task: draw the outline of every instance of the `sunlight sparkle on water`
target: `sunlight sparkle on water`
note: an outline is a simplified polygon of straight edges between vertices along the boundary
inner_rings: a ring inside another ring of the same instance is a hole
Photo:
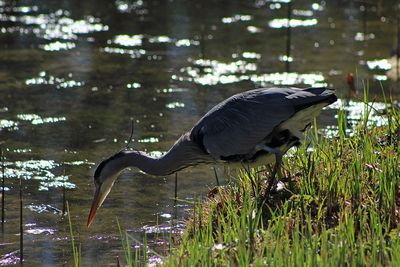
[[[295,9],[292,11],[293,15],[299,16],[310,17],[312,17],[314,14],[314,12],[310,10],[301,10]]]
[[[388,80],[388,77],[385,75],[378,75],[374,74],[373,77],[374,79],[380,81],[384,81]]]
[[[159,139],[156,137],[148,137],[150,138],[146,138],[140,139],[137,141],[140,143],[155,143],[159,142]]]
[[[222,23],[228,24],[241,21],[250,21],[252,18],[252,16],[248,15],[243,15],[237,14],[231,17],[226,17],[222,18]]]
[[[25,230],[25,233],[35,235],[45,234],[46,235],[52,235],[54,234],[56,230],[55,229],[47,228],[31,228],[33,229],[29,229]]]
[[[287,55],[283,55],[279,56],[279,61],[286,62],[293,62],[293,57],[288,56],[290,57],[287,56]]]
[[[39,47],[46,51],[55,51],[68,50],[72,49],[76,47],[75,43],[69,42],[63,42],[55,41],[57,42],[53,42]]]
[[[26,206],[26,207],[33,212],[38,213],[48,213],[59,214],[63,212],[59,209],[55,207],[48,204],[44,204],[32,205],[34,204]]]
[[[126,87],[129,89],[136,89],[141,87],[141,84],[136,82],[132,82],[134,83],[127,84]]]
[[[49,40],[77,40],[79,35],[102,31],[108,31],[109,27],[106,25],[102,24],[98,18],[91,16],[87,16],[83,19],[77,20],[70,18],[70,12],[61,9],[49,14],[25,15],[26,14],[9,15],[0,13],[0,21],[12,23],[20,23],[25,24],[27,31],[24,30],[20,33],[28,33],[32,31],[38,38]],[[10,26],[11,29],[14,26]]]
[[[254,26],[247,26],[247,28],[246,28],[248,32],[253,33],[258,33],[262,31],[262,28],[261,28]]]
[[[12,152],[17,153],[27,153],[32,152],[32,149],[28,148],[23,148],[25,149],[16,149],[12,150]]]
[[[368,40],[375,39],[375,34],[371,33],[370,33],[366,35],[365,34],[361,32],[357,32],[354,38],[357,41],[363,41]]]
[[[312,9],[315,10],[320,10],[321,9],[321,5],[318,3],[313,3],[312,5]]]
[[[290,27],[307,27],[316,25],[318,22],[318,20],[316,19],[308,19],[304,20],[296,19],[291,19],[290,22]],[[282,19],[274,19],[272,20],[268,23],[269,27],[274,28],[287,28],[288,26],[288,19],[284,18]]]
[[[19,129],[18,126],[18,122],[13,121],[4,119],[1,119],[0,122],[0,129],[6,129],[10,131],[14,131]]]
[[[236,82],[241,80],[241,77],[236,74],[243,74],[250,71],[254,71],[257,69],[257,65],[254,63],[250,63],[243,60],[240,60],[228,63],[223,63],[216,60],[208,60],[200,59],[193,61],[193,66],[185,67],[179,71],[186,74],[188,76],[184,77],[173,75],[172,79],[176,80],[185,81],[192,81],[199,84],[204,85],[215,85],[220,83],[225,84]]]
[[[293,73],[269,73],[271,74],[251,75],[250,78],[253,82],[260,84],[262,86],[266,86],[271,84],[278,85],[289,85],[304,84],[314,86],[327,86],[323,75],[318,73],[305,74]]]
[[[123,46],[138,46],[142,45],[143,35],[131,35],[133,36],[125,35],[118,35],[114,38],[113,43]],[[108,41],[108,43],[111,43],[111,41]]]
[[[165,94],[170,93],[174,93],[179,92],[177,93],[183,92],[187,92],[190,90],[186,88],[165,88],[163,89],[158,89],[157,92],[159,93],[163,93]]]
[[[388,59],[378,59],[376,60],[371,60],[367,61],[367,65],[369,69],[374,69],[389,70],[393,67],[392,66],[389,61]]]
[[[346,119],[352,128],[364,119],[365,105],[363,102],[357,102],[350,100],[350,101],[339,99],[336,102],[325,108],[328,109],[340,109],[345,110],[347,114]],[[380,126],[387,125],[388,121],[386,116],[378,113],[375,111],[384,111],[386,108],[386,104],[381,102],[374,102],[368,104],[373,107],[368,107],[369,115],[367,125],[371,126],[372,125],[379,127]],[[319,130],[320,132],[329,137],[336,137],[339,130],[337,126],[333,125]],[[351,128],[345,131],[351,136],[353,134]],[[337,115],[334,116],[337,118]]]
[[[133,12],[139,15],[144,15],[148,13],[148,11],[145,7],[143,0],[130,1],[118,0],[114,2],[118,10],[123,13],[128,13]]]
[[[20,261],[19,250],[15,251],[5,254],[0,257],[0,266],[4,266],[15,265],[19,263]]]
[[[178,47],[188,47],[194,45],[196,46],[200,44],[200,42],[196,40],[186,39],[180,39],[176,41],[175,44]]]
[[[52,160],[26,160],[28,161],[23,161],[7,162],[5,176],[9,178],[19,179],[21,176],[24,179],[29,180],[31,179],[39,181],[39,191],[46,191],[50,188],[54,188],[63,187],[70,189],[75,188],[76,185],[68,181],[68,176],[56,176],[52,171],[57,167],[61,165]]]
[[[179,47],[187,47],[195,45],[196,46],[200,44],[199,40],[185,39],[179,39],[171,38],[165,35],[155,36],[145,36],[141,34],[135,35],[118,35],[112,40],[108,40],[106,44],[112,45],[110,44],[115,44],[120,46],[129,47],[141,46],[145,40],[149,43],[172,43]],[[111,47],[103,49],[111,49]]]
[[[291,0],[262,0],[259,2],[265,2],[280,3],[288,3],[293,1]]]
[[[95,163],[94,162],[90,162],[87,160],[82,160],[78,161],[64,162],[62,163],[65,165],[75,166],[88,165],[95,165]]]
[[[4,7],[0,8],[0,13],[10,12],[17,13],[25,13],[36,12],[39,10],[38,6],[18,6],[20,7],[13,6],[15,7],[9,6]],[[5,3],[0,1],[0,6],[4,6],[5,4]]]
[[[110,47],[106,47],[100,50],[101,51],[106,53],[115,54],[123,54],[130,55],[131,58],[139,58],[147,53],[146,52],[144,49],[136,49],[134,50],[130,49],[126,49]]]
[[[157,36],[149,37],[148,40],[150,43],[168,43],[172,42],[172,39],[170,37],[163,35],[161,36]]]
[[[70,79],[62,78],[51,75],[48,75],[45,71],[41,71],[43,72],[40,72],[38,77],[30,78],[32,79],[26,79],[25,84],[29,86],[32,85],[55,85],[56,89],[79,87],[84,85],[84,81],[77,81]]]
[[[166,108],[173,109],[177,108],[181,108],[185,107],[185,104],[180,102],[174,102],[166,104]]]
[[[17,117],[18,119],[26,121],[31,121],[32,124],[35,125],[43,124],[48,123],[53,123],[62,121],[66,121],[66,118],[64,117],[51,117],[43,118],[40,116],[36,114],[18,114]]]
[[[253,52],[243,52],[242,55],[243,58],[250,59],[259,59],[261,58],[261,54],[260,54]]]

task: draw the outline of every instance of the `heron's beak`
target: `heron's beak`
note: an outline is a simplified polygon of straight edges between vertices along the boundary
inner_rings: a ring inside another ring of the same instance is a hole
[[[111,189],[111,186],[110,188],[106,188],[106,190],[102,190],[103,186],[104,187],[106,186],[104,184],[100,186],[96,188],[96,189],[91,207],[87,223],[87,227],[91,227],[90,226],[93,222],[97,211],[100,207],[104,201]]]
[[[87,227],[89,227],[93,222],[97,211],[100,206],[100,200],[101,196],[100,191],[100,187],[98,187],[95,192],[95,194],[92,203],[88,219],[87,223]]]

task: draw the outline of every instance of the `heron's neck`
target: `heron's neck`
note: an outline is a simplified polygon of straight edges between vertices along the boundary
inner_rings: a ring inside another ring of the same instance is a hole
[[[136,167],[148,174],[153,175],[168,175],[187,167],[202,163],[211,163],[212,159],[199,148],[196,144],[189,140],[188,136],[184,135],[178,140],[166,154],[158,158],[152,157],[141,151],[126,151],[120,159],[120,168],[123,169],[130,167]]]

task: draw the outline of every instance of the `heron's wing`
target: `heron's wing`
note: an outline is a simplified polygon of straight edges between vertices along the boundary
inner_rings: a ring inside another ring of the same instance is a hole
[[[216,159],[237,155],[242,155],[254,152],[255,147],[263,141],[274,129],[274,128],[294,115],[297,111],[310,106],[326,98],[325,93],[326,89],[309,89],[303,90],[296,88],[275,88],[271,89],[261,89],[249,91],[234,96],[222,102],[209,111],[193,128],[191,132],[191,138]]]
[[[292,116],[295,111],[289,100],[285,98],[286,94],[264,90],[256,90],[248,93],[237,95],[229,98],[215,107],[206,114],[192,130],[191,135],[194,141],[215,158],[226,157],[236,155],[250,154],[259,143],[272,132],[275,127]]]

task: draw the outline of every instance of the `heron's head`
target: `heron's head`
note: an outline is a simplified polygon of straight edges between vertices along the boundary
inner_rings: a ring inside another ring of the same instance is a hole
[[[88,219],[87,226],[88,227],[93,223],[96,213],[110,192],[113,185],[116,180],[123,169],[121,165],[121,158],[125,155],[125,151],[121,151],[107,159],[103,160],[98,166],[95,171],[94,176],[95,192]]]

